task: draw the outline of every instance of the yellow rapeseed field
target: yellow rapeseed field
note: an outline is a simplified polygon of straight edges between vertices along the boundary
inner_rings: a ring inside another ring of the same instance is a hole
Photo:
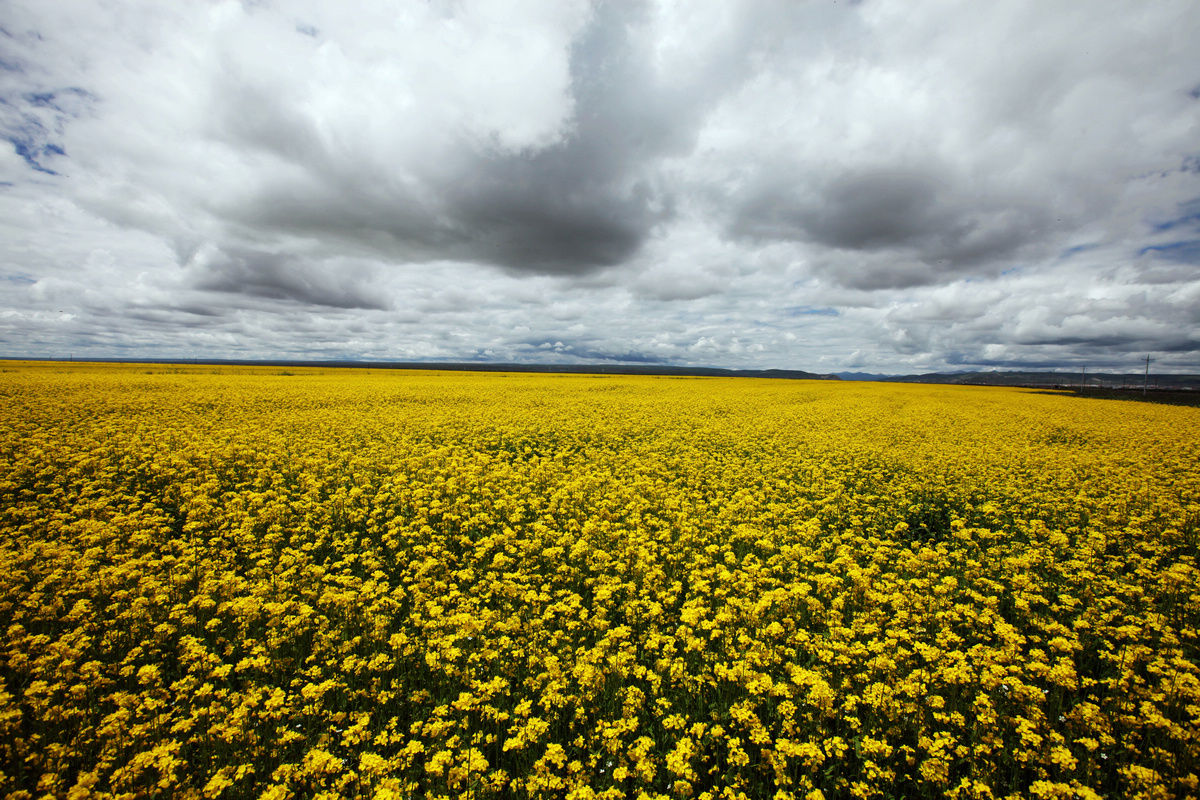
[[[0,378],[0,794],[9,797],[559,797],[648,798],[1185,797],[1200,794],[1200,598],[1196,562],[1200,523],[1200,410],[986,388],[719,379],[7,363]]]

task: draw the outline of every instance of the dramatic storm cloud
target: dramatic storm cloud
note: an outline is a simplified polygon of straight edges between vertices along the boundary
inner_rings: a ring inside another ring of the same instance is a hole
[[[410,2],[39,2],[10,0],[0,7],[0,356],[333,358],[650,363],[893,372],[964,368],[1132,368],[1149,352],[1162,370],[1200,371],[1200,60],[1193,53],[1200,22],[1194,3],[898,2],[608,2],[425,0]]]

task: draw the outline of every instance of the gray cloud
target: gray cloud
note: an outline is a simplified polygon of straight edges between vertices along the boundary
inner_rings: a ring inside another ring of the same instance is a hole
[[[267,177],[250,196],[212,209],[231,229],[247,225],[289,234],[322,235],[402,260],[454,259],[496,264],[514,273],[579,274],[624,263],[636,254],[655,226],[671,219],[676,199],[655,168],[661,159],[690,151],[706,112],[747,74],[749,57],[775,33],[770,21],[782,13],[782,3],[748,4],[727,21],[731,28],[700,66],[675,72],[655,63],[655,42],[648,41],[651,9],[643,4],[601,3],[567,46],[566,62],[573,112],[555,139],[543,147],[504,148],[451,129],[438,152],[407,176],[386,168],[366,174],[372,154],[334,152],[313,123],[282,97],[238,74],[223,74],[214,91],[215,130],[230,146],[261,150],[293,168]]]
[[[200,254],[194,259],[193,266],[198,273],[193,283],[194,288],[206,291],[250,296],[344,309],[387,309],[390,305],[371,290],[369,271],[341,269],[335,275],[279,254],[249,251],[234,251],[230,253],[216,251]]]
[[[1028,200],[967,197],[941,169],[884,168],[835,176],[816,192],[803,196],[805,183],[756,188],[740,203],[729,229],[732,236],[760,241],[787,240],[812,244],[850,253],[852,257],[826,256],[826,272],[842,284],[859,288],[880,289],[942,283],[965,274],[996,275],[1027,248],[1045,243],[1054,230],[1048,209]]]

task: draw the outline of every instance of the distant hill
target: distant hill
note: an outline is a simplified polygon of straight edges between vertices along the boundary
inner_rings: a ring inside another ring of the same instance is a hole
[[[645,364],[502,364],[469,362],[459,363],[397,363],[344,364],[357,367],[408,369],[567,374],[601,374],[691,377],[735,377],[801,380],[838,380],[837,375],[824,375],[795,370],[768,369],[764,370],[738,370],[704,367],[686,367]]]
[[[834,374],[842,380],[857,381],[877,381],[890,380],[898,377],[890,374],[857,372],[839,372]]]
[[[732,377],[798,380],[834,380],[999,386],[1021,386],[1056,389],[1080,389],[1081,375],[1076,372],[1018,371],[967,371],[905,375],[845,371],[833,374],[820,374],[797,370],[740,370],[712,367],[690,367],[645,363],[577,364],[532,364],[477,362],[393,362],[342,360],[164,359],[137,359],[90,358],[79,362],[132,364],[283,367],[385,369],[519,373],[638,375],[673,377]],[[1142,389],[1144,377],[1142,373],[1113,373],[1087,372],[1085,389]],[[1153,374],[1149,376],[1149,388],[1164,391],[1200,391],[1200,374]],[[30,360],[52,362],[67,362],[71,359],[27,359],[0,356],[0,361]]]
[[[338,360],[309,361],[304,360],[198,359],[138,359],[88,358],[78,362],[192,366],[196,365],[219,366],[252,366],[298,368],[403,369],[437,371],[466,371],[512,373],[639,375],[679,377],[734,377],[803,380],[840,380],[836,375],[811,373],[797,370],[768,369],[764,370],[735,370],[711,367],[686,367],[652,364],[534,364],[471,362],[393,362]],[[55,362],[68,362],[74,359],[25,359],[6,357],[0,360],[25,360]]]
[[[1078,373],[1021,371],[1005,371],[1001,372],[963,372],[879,377],[875,380],[892,382],[1005,386],[1029,386],[1045,388],[1078,389],[1081,385],[1085,388],[1128,389],[1143,388],[1144,374],[1116,373],[1087,373],[1085,377]],[[1148,380],[1150,389],[1169,390],[1200,390],[1200,375],[1190,374],[1172,374],[1156,375],[1151,373]]]

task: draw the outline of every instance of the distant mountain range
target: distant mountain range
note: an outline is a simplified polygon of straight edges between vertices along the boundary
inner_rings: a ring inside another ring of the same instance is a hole
[[[306,363],[305,366],[349,366],[377,368],[499,372],[578,374],[646,375],[673,377],[737,377],[803,380],[838,380],[838,376],[817,374],[796,370],[767,369],[763,370],[738,370],[703,367],[685,367],[651,364],[506,364],[471,362],[451,363],[421,363],[405,362],[383,363],[340,363],[327,362],[320,364]]]
[[[601,374],[624,375],[650,375],[674,377],[738,377],[804,380],[838,380],[838,376],[817,374],[796,370],[767,369],[763,370],[739,370],[704,367],[687,367],[653,364],[533,364],[478,362],[395,362],[340,360],[290,360],[284,359],[264,360],[242,359],[143,359],[86,358],[74,363],[145,364],[182,367],[193,366],[248,366],[294,368],[407,369],[433,371],[469,371],[503,373]],[[23,361],[74,362],[74,359],[55,358],[27,359],[0,356],[0,360]]]
[[[1033,386],[1051,388],[1078,389],[1082,386],[1086,388],[1141,388],[1147,379],[1143,374],[1089,372],[1085,375],[1080,373],[1033,371],[990,371],[978,372],[933,373],[917,375],[879,375],[867,373],[837,373],[838,377],[847,380],[863,380],[893,382],[1003,386]],[[1200,390],[1200,374],[1170,374],[1156,375],[1152,372],[1148,377],[1149,388]]]
[[[841,380],[856,381],[876,381],[891,380],[897,376],[887,374],[858,372],[839,372],[834,374]]]
[[[333,368],[399,369],[528,373],[643,375],[673,377],[735,377],[804,380],[833,380],[1005,386],[1031,386],[1049,388],[1078,389],[1084,379],[1086,388],[1142,388],[1144,375],[1136,373],[1091,373],[1032,371],[967,371],[913,375],[897,375],[847,371],[831,374],[819,374],[797,370],[739,370],[709,367],[686,367],[656,364],[535,364],[468,362],[390,362],[342,360],[308,361],[302,360],[176,359],[85,359],[93,363],[136,363],[185,366],[195,365]],[[1200,391],[1200,374],[1154,374],[1149,375],[1149,388]],[[30,359],[63,362],[69,360],[61,359]],[[0,360],[27,360],[9,357]]]

